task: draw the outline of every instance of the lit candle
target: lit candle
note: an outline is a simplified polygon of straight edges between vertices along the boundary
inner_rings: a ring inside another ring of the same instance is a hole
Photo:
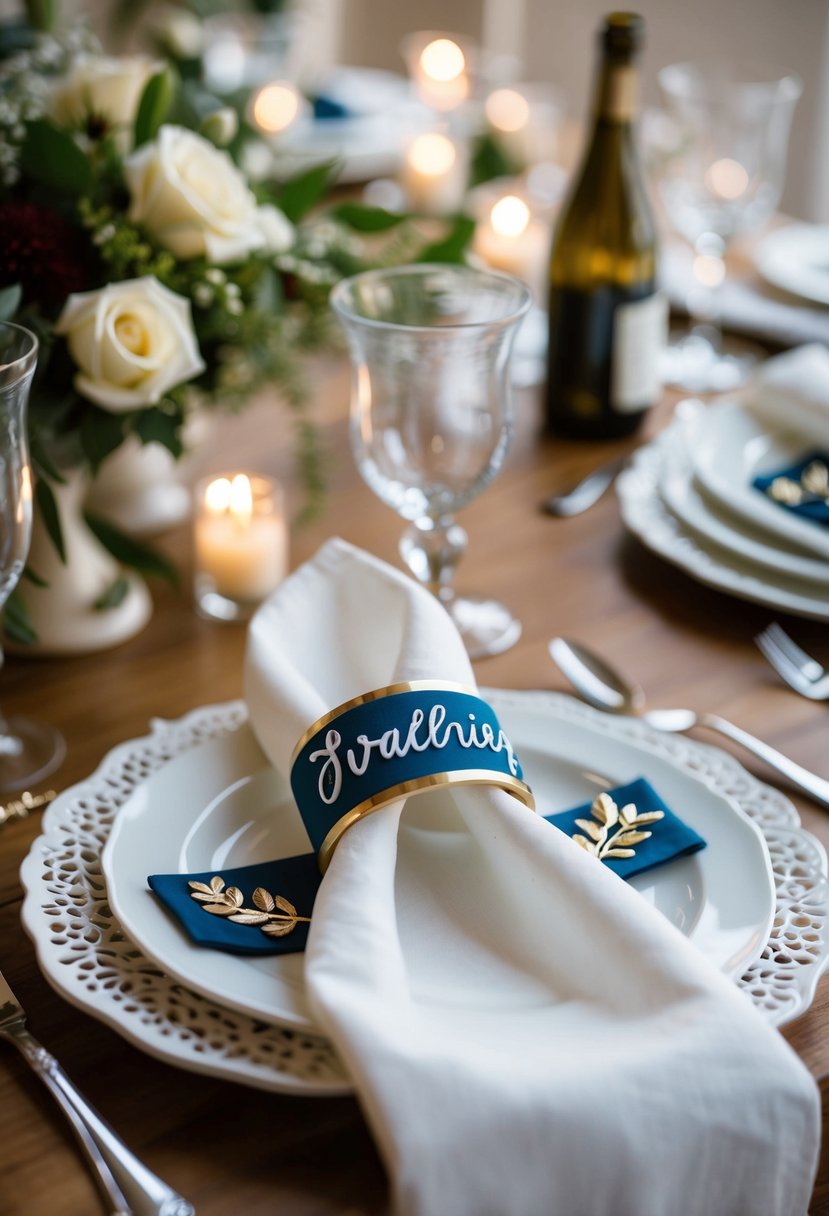
[[[553,91],[541,86],[526,86],[522,88],[499,88],[489,95],[485,103],[485,114],[492,134],[508,157],[521,169],[540,161],[553,160],[556,150],[556,138],[560,117],[560,109]]]
[[[493,269],[503,270],[527,282],[539,297],[548,260],[550,237],[545,225],[533,218],[525,201],[516,195],[506,195],[497,201],[490,210],[489,217],[476,227],[473,247],[476,254]]]
[[[406,43],[410,74],[422,101],[433,108],[442,111],[453,110],[468,98],[470,91],[470,85],[466,57],[462,48],[453,38],[446,36],[431,37],[421,34],[414,34]]]
[[[280,486],[270,478],[239,473],[201,482],[196,490],[196,513],[194,526],[196,599],[200,610],[206,615],[223,619],[242,619],[277,586],[287,573],[288,557],[287,527],[282,507]]]
[[[431,215],[448,214],[461,206],[465,192],[467,173],[466,155],[461,146],[446,135],[434,132],[418,135],[408,146],[404,159],[401,183],[410,209]]]
[[[280,134],[294,123],[304,108],[303,99],[294,85],[285,81],[275,81],[263,86],[251,99],[250,113],[256,126],[264,133],[272,136]]]

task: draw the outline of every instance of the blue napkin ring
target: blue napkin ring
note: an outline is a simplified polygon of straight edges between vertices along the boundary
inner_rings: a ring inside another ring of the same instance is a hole
[[[323,874],[341,836],[353,823],[398,799],[447,785],[489,785],[504,789],[535,811],[533,793],[524,781],[521,766],[492,708],[469,688],[456,683],[430,680],[398,683],[359,695],[325,714],[308,728],[294,749],[290,778],[293,794]]]

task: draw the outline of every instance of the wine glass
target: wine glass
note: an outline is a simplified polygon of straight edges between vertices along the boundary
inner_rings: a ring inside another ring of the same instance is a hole
[[[37,359],[38,344],[36,336],[19,325],[3,322],[0,326],[0,607],[4,604],[23,573],[31,537],[32,517],[32,476],[29,458],[26,422],[26,408]],[[53,727],[19,716],[0,715],[0,792],[17,790],[46,776],[60,764],[65,753],[64,739]]]
[[[454,514],[490,483],[502,466],[510,439],[512,414],[509,368],[515,334],[532,301],[528,287],[507,275],[448,265],[416,265],[388,270],[369,271],[338,283],[330,301],[346,333],[352,358],[351,441],[358,468],[372,490],[411,524],[402,537],[399,550],[410,571],[433,591],[454,618],[471,658],[502,652],[517,641],[522,628],[505,606],[495,601],[456,597],[452,574],[468,543],[465,531],[454,522]]]
[[[675,147],[665,158],[659,181],[660,192],[670,223],[694,248],[694,282],[687,299],[689,313],[697,324],[667,351],[665,377],[669,382],[695,392],[719,391],[733,388],[745,381],[758,357],[754,346],[723,337],[719,323],[719,290],[725,277],[724,253],[733,236],[758,228],[772,216],[779,202],[784,184],[788,136],[794,109],[802,88],[795,76],[756,71],[738,64],[682,63],[663,68],[659,74],[660,86],[676,130]]]

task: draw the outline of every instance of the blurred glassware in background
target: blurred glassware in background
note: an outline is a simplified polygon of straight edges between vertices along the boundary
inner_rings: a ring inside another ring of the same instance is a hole
[[[401,556],[412,573],[432,590],[454,619],[472,658],[502,652],[518,640],[522,628],[505,606],[493,600],[474,600],[455,596],[453,572],[467,545],[466,532],[454,522],[454,515],[488,485],[503,465],[512,430],[510,358],[516,332],[531,303],[529,288],[512,277],[457,266],[427,265],[368,272],[340,282],[331,293],[331,304],[345,330],[352,359],[351,442],[360,474],[379,498],[411,523],[400,543]]]
[[[789,132],[794,108],[802,89],[796,76],[754,72],[744,64],[679,63],[661,69],[659,80],[673,129],[672,141],[665,126],[660,130],[658,188],[670,224],[694,247],[693,282],[688,292],[687,307],[695,325],[668,348],[665,361],[665,380],[694,392],[730,390],[745,381],[758,357],[754,346],[723,337],[719,323],[718,293],[726,274],[724,259],[728,243],[737,235],[756,230],[774,214],[783,190]]]
[[[32,472],[29,454],[26,417],[28,400],[38,355],[38,341],[34,334],[19,325],[2,322],[0,326],[0,605],[11,611],[8,599],[24,572],[31,540],[32,524]],[[38,782],[59,766],[65,754],[65,740],[52,726],[18,715],[6,717],[0,713],[0,791],[4,794]]]

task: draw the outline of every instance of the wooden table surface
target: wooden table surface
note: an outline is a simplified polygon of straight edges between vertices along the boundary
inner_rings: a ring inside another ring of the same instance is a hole
[[[580,638],[642,683],[653,705],[682,705],[717,711],[829,777],[828,707],[798,698],[770,671],[751,639],[776,613],[706,589],[652,555],[624,533],[613,494],[578,519],[554,520],[539,512],[540,499],[625,446],[540,440],[538,393],[519,394],[517,434],[502,474],[461,516],[471,541],[457,580],[471,594],[495,593],[510,604],[523,621],[523,637],[513,651],[475,665],[480,683],[515,688],[566,689],[565,682],[547,656],[546,642],[555,632]],[[387,1212],[387,1188],[383,1170],[355,1100],[279,1097],[175,1069],[151,1058],[57,996],[39,972],[32,946],[21,928],[19,868],[39,830],[38,815],[0,830],[0,965],[28,1013],[32,1030],[56,1054],[79,1086],[152,1169],[192,1201],[201,1215],[353,1216]],[[89,775],[110,747],[145,733],[151,716],[175,717],[202,704],[240,696],[245,629],[199,620],[190,600],[190,530],[183,525],[159,540],[183,571],[181,590],[154,585],[155,614],[144,632],[113,651],[69,659],[8,658],[0,686],[3,708],[49,718],[68,738],[68,758],[53,780],[61,789]],[[6,1216],[90,1216],[104,1210],[60,1114],[13,1050],[0,1047],[0,1211]],[[326,537],[337,533],[394,563],[401,521],[372,495],[355,473],[346,438],[347,376],[342,361],[330,360],[315,367],[315,411],[330,452],[330,494],[324,516],[293,539],[292,566],[309,557]],[[262,401],[237,420],[223,419],[201,462],[206,469],[252,466],[290,481],[289,421],[277,403]],[[823,980],[811,1009],[783,1033],[829,1094],[829,981]],[[780,621],[825,663],[829,658],[826,626],[782,616]],[[829,845],[829,816],[795,795],[804,824]],[[829,1214],[829,1157],[820,1174],[811,1212]],[[665,423],[672,403],[667,397],[648,422],[650,433]],[[740,754],[750,771],[768,781],[770,773]]]

